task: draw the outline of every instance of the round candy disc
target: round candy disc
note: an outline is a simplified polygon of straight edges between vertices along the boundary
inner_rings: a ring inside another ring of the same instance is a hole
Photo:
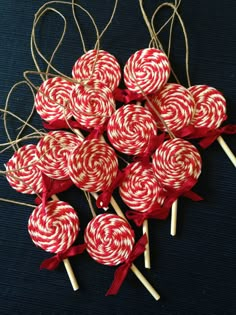
[[[38,166],[42,171],[46,175],[51,178],[61,180],[65,179],[69,179],[68,164],[68,158],[71,151],[81,143],[81,141],[75,134],[65,131],[51,131],[42,138],[37,145],[36,155],[38,159]]]
[[[38,163],[35,155],[36,153],[36,146],[31,144],[30,145],[26,145],[17,150],[12,157],[6,164],[6,170],[7,172],[6,177],[8,181],[12,188],[13,188],[19,192],[27,194],[31,194],[40,193],[42,190],[42,174],[41,170],[37,167]]]
[[[184,87],[178,84],[169,83],[164,86],[159,92],[152,95],[148,98],[154,107],[161,116],[165,122],[168,128],[173,132],[177,131],[189,125],[193,116],[193,112],[195,104],[192,96],[190,92]],[[148,102],[146,102],[145,105],[153,114],[156,120],[158,127],[159,128],[164,131],[168,131],[166,127],[162,123],[157,115]]]
[[[164,201],[163,189],[158,182],[154,174],[151,164],[144,164],[141,162],[136,162],[132,164],[132,165],[127,175],[122,182],[119,189],[120,195],[125,204],[130,208],[134,210],[142,212],[147,212],[157,203],[161,205]]]
[[[174,139],[168,140],[158,147],[153,156],[153,167],[155,175],[159,181],[164,187],[173,189],[177,190],[181,189],[184,184],[190,179],[196,179],[199,177],[201,170],[201,158],[199,153],[197,149],[189,142],[182,139],[176,138]]]
[[[72,71],[72,75],[74,79],[81,80],[89,80],[91,79],[103,82],[111,91],[118,87],[120,80],[121,76],[121,72],[120,67],[115,57],[109,53],[103,50],[90,50],[80,57],[75,63]]]
[[[79,220],[77,215],[75,211],[68,203],[61,201],[51,201],[47,203],[45,209],[43,210],[41,205],[35,208],[30,217],[28,223],[28,230],[33,242],[38,246],[48,252],[57,253],[63,252],[70,248],[74,242],[78,234],[79,228]]]
[[[151,113],[140,105],[130,104],[123,106],[116,111],[111,117],[108,123],[107,130],[107,134],[110,141],[114,148],[123,153],[132,155],[136,155],[144,153],[151,140],[156,134],[156,123]]]
[[[94,128],[105,123],[115,110],[115,103],[112,92],[104,83],[97,81],[91,80],[83,84],[76,85],[73,91],[72,96],[73,103],[72,112],[73,115],[80,125],[84,126],[87,128]]]
[[[76,186],[86,191],[93,192],[107,190],[112,183],[115,179],[117,175],[118,167],[118,161],[114,150],[107,144],[103,141],[95,139],[91,140],[86,140],[78,147],[72,152],[68,160],[69,172],[70,177]]]
[[[170,73],[170,67],[169,62],[167,57],[161,50],[154,48],[147,48],[138,51],[133,54],[128,60],[124,68],[124,80],[125,84],[129,90],[138,93],[142,94],[142,92],[146,94],[150,94],[156,92],[164,86],[168,80]]]
[[[134,233],[127,221],[120,217],[116,215],[112,214],[101,214],[96,217],[89,222],[85,230],[84,239],[87,246],[87,250],[89,254],[93,259],[102,264],[112,266],[117,265],[125,261],[130,255],[132,251],[134,243]]]
[[[196,85],[189,88],[189,90],[192,95],[196,105],[195,114],[193,118],[193,123],[194,127],[199,128],[204,127],[210,130],[219,128],[221,124],[227,117],[226,114],[226,101],[222,94],[217,90],[215,88],[204,85]]]
[[[47,80],[43,82],[38,91],[35,98],[35,106],[36,110],[43,120],[50,122],[57,120],[66,120],[70,119],[72,115],[71,112],[71,93],[74,85],[70,82],[63,79],[59,77],[55,77]]]

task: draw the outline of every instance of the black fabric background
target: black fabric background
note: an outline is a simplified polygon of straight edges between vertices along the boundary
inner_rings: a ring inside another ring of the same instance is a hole
[[[156,302],[138,281],[134,275],[130,272],[118,295],[114,297],[104,297],[113,277],[114,268],[100,265],[90,259],[87,254],[70,259],[80,285],[79,292],[73,292],[62,264],[55,272],[39,271],[40,262],[51,255],[34,246],[27,232],[27,222],[32,209],[0,202],[0,314],[144,314],[236,314],[235,292],[236,286],[235,271],[236,219],[235,212],[236,198],[235,169],[216,142],[209,148],[201,152],[203,160],[203,171],[195,190],[206,199],[198,204],[186,199],[180,199],[177,238],[172,238],[169,234],[170,220],[150,222],[150,234],[152,267],[150,271],[144,269],[142,257],[138,259],[136,264],[161,295],[161,300]],[[223,92],[227,100],[228,123],[236,123],[236,1],[209,0],[189,1],[184,0],[181,6],[180,12],[185,22],[189,38],[190,52],[190,71],[192,84],[207,84],[215,87]],[[14,83],[21,80],[23,71],[34,69],[30,51],[30,35],[33,18],[36,11],[46,1],[0,0],[0,103],[3,108],[7,93]],[[102,39],[101,48],[115,55],[122,66],[131,54],[138,50],[148,46],[149,36],[140,12],[137,0],[120,0],[117,12],[111,26]],[[69,7],[57,7],[68,16],[68,31],[64,42],[55,59],[54,65],[69,75],[74,62],[82,53],[81,42],[72,19]],[[52,50],[62,28],[61,19],[49,13],[42,21],[38,30],[38,44],[47,56]],[[183,38],[180,28],[176,23],[171,58],[172,64],[185,86],[186,84],[184,60],[185,51]],[[78,211],[81,222],[80,243],[82,240],[83,230],[90,218],[90,213],[82,193],[74,188],[61,195],[61,199],[70,202]],[[26,117],[32,105],[32,99],[27,89],[22,87],[17,89],[11,99],[10,109],[22,117]],[[105,25],[112,9],[113,1],[81,1],[93,14],[100,29]],[[19,194],[10,187],[5,179],[0,177],[0,197],[32,203],[33,197]],[[93,48],[95,38],[91,23],[79,13],[87,48]],[[226,142],[236,154],[236,136],[224,136]],[[13,138],[19,125],[14,119],[9,117],[9,127]],[[149,16],[159,1],[144,1]],[[10,151],[0,156],[1,168],[11,155]],[[1,119],[0,124],[0,136],[1,142],[6,140]],[[38,127],[42,127],[36,114],[31,123]],[[169,34],[164,31],[161,38],[165,44]],[[158,26],[162,22],[168,10],[160,15]]]

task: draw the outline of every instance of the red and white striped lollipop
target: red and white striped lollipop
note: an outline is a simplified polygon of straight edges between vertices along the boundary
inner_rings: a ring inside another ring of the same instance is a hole
[[[163,204],[165,198],[164,196],[162,187],[158,183],[153,171],[151,164],[144,164],[141,162],[136,162],[129,165],[130,169],[122,182],[120,186],[119,192],[121,197],[124,202],[129,208],[138,212],[138,214],[132,211],[127,211],[127,217],[134,220],[137,225],[143,225],[143,234],[148,234],[148,221],[147,223],[148,214],[153,212],[154,208]],[[149,243],[148,243],[145,250],[144,255],[145,268],[151,268],[150,257],[150,252]],[[142,215],[146,213],[147,216]],[[129,213],[131,216],[130,218]]]
[[[91,140],[85,140],[79,147],[75,148],[69,157],[68,161],[68,165],[69,173],[71,179],[77,187],[86,191],[93,192],[103,191],[107,190],[115,179],[117,175],[118,169],[118,161],[114,150],[107,144],[103,141],[96,139]]]
[[[105,84],[99,81],[91,80],[83,84],[76,84],[72,93],[72,99],[73,103],[72,108],[72,114],[78,122],[79,124],[88,128],[94,128],[98,126],[103,125],[112,114],[115,110],[115,103],[112,92]]]
[[[130,255],[132,251],[134,243],[134,233],[127,221],[120,217],[116,215],[112,214],[101,214],[92,219],[88,224],[85,231],[84,238],[85,242],[87,246],[87,250],[90,256],[95,260],[100,263],[105,265],[114,266],[119,264],[125,261]]]
[[[189,88],[189,90],[193,97],[195,102],[195,112],[192,123],[195,129],[193,136],[201,138],[207,137],[200,141],[200,145],[204,148],[208,146],[216,139],[234,166],[236,167],[236,158],[234,154],[224,140],[221,135],[221,133],[235,134],[235,126],[227,125],[222,128],[222,130],[219,128],[222,122],[227,119],[226,110],[226,101],[223,95],[219,91],[212,87],[205,85],[196,85]]]
[[[158,127],[159,128],[164,131],[168,131],[166,127],[174,133],[189,125],[193,116],[194,106],[195,106],[193,98],[190,92],[184,87],[179,84],[172,83],[168,83],[157,93],[154,94],[149,97],[149,101],[146,101],[145,105],[152,113],[156,120]],[[159,118],[156,112],[162,117],[166,124],[166,126],[162,123]]]
[[[51,131],[46,134],[39,142],[37,145],[36,156],[38,160],[38,166],[42,171],[46,175],[51,178],[61,180],[65,179],[69,179],[68,162],[68,158],[72,150],[76,147],[81,144],[81,140],[74,134],[70,132],[64,131]]]
[[[107,129],[107,133],[109,140],[116,150],[126,154],[135,155],[144,154],[153,138],[157,132],[156,123],[151,113],[140,105],[133,104],[129,104],[119,108],[111,117],[108,123]]]
[[[120,195],[125,204],[130,208],[136,211],[143,212],[148,212],[157,203],[161,205],[164,202],[163,189],[159,184],[155,175],[154,174],[151,164],[144,164],[141,162],[134,162],[131,166],[127,175],[122,182],[119,189]]]
[[[91,79],[103,82],[111,91],[115,90],[118,86],[121,78],[121,71],[118,62],[114,56],[107,52],[103,50],[90,50],[80,57],[76,62],[73,67],[72,74],[73,78],[77,80],[89,80]]]
[[[78,234],[79,228],[79,220],[75,210],[68,203],[61,201],[48,201],[44,210],[42,205],[37,206],[30,216],[28,223],[28,230],[32,240],[35,244],[43,249],[48,252],[55,253],[60,253],[64,252],[69,249],[76,239]]]
[[[148,48],[137,51],[133,54],[128,60],[124,68],[124,80],[125,84],[130,91],[135,92],[140,94],[144,93],[147,94],[151,94],[156,92],[164,86],[168,80],[170,73],[170,65],[167,57],[161,50],[154,48]]]
[[[221,124],[227,117],[226,114],[226,101],[224,97],[221,92],[212,87],[205,85],[195,85],[188,89],[192,96],[194,100],[196,106],[194,115],[192,123],[195,128],[206,128],[210,130],[219,128]]]
[[[41,117],[43,119],[48,122],[53,122],[57,120],[68,120],[72,117],[71,110],[71,94],[74,84],[62,78],[58,77],[53,77],[55,78],[50,78],[43,82],[38,91],[35,98],[35,106],[36,110]]]
[[[191,189],[191,183],[195,184],[201,172],[201,157],[197,149],[189,142],[185,140],[178,138],[174,138],[166,141],[158,147],[153,156],[153,167],[155,175],[161,184],[167,189],[171,189],[178,191],[183,190],[188,188]]]
[[[45,208],[41,205],[35,208],[30,217],[28,223],[28,231],[32,240],[36,246],[38,246],[48,252],[55,253],[57,255],[46,260],[41,264],[41,268],[45,268],[52,270],[58,265],[60,261],[63,261],[65,267],[72,286],[74,290],[78,290],[79,287],[68,258],[69,256],[73,256],[82,252],[80,245],[72,248],[71,247],[77,237],[79,230],[79,219],[74,209],[68,203],[58,200],[47,202]]]
[[[129,268],[132,270],[137,277],[157,301],[160,297],[159,295],[132,262],[144,251],[147,240],[146,234],[134,245],[135,240],[134,237],[134,232],[126,220],[114,214],[101,214],[92,219],[88,224],[85,230],[84,237],[85,242],[88,253],[95,261],[104,265],[115,266],[123,263],[115,272],[113,283],[107,293],[107,295],[113,295],[117,293],[128,272]]]
[[[24,146],[17,150],[11,158],[6,164],[6,177],[8,181],[12,188],[13,188],[19,192],[27,194],[31,194],[40,193],[43,187],[42,182],[42,174],[41,170],[37,167],[38,163],[35,155],[36,153],[36,146],[32,144]]]
[[[166,190],[170,192],[173,198],[172,212],[171,221],[171,235],[176,235],[177,213],[177,200],[178,196],[190,190],[196,183],[199,176],[201,172],[201,157],[197,149],[189,142],[185,140],[179,138],[175,138],[167,141],[158,147],[153,156],[153,166],[154,172],[157,178]]]

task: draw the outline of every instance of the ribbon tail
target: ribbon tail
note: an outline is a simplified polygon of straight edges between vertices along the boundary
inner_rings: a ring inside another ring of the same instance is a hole
[[[206,149],[208,147],[218,138],[219,134],[214,134],[216,135],[209,136],[199,141],[199,145],[204,149]]]
[[[106,294],[106,296],[112,295],[116,295],[118,293],[121,286],[126,277],[130,266],[127,264],[123,264],[125,265],[121,265],[115,272],[114,275],[114,279],[111,285]]]
[[[42,269],[46,269],[51,271],[56,269],[60,263],[60,261],[57,257],[57,255],[54,256],[49,258],[43,261],[40,266],[40,270]]]
[[[185,193],[184,192],[183,196],[190,199],[194,201],[200,201],[204,200],[203,197],[202,197],[196,193],[192,191],[189,191]]]

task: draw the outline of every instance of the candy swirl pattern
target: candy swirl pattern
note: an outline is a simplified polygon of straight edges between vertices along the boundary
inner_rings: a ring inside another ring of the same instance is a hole
[[[156,92],[164,86],[168,80],[170,73],[170,67],[169,62],[167,57],[161,50],[153,48],[146,48],[136,52],[130,57],[125,65],[124,70],[124,81],[127,88],[131,91],[141,94],[150,94]]]
[[[195,102],[196,107],[194,116],[192,124],[197,128],[206,128],[210,130],[217,129],[226,118],[227,118],[226,113],[226,100],[220,92],[214,88],[206,85],[196,85],[189,88],[189,90],[192,95]]]
[[[107,52],[103,50],[90,50],[80,57],[76,62],[73,67],[72,74],[73,78],[77,80],[88,80],[92,79],[95,80],[100,81],[106,85],[111,91],[115,90],[118,86],[121,78],[121,70],[119,64],[117,60],[114,56]]]
[[[86,140],[78,147],[74,149],[69,157],[68,162],[69,175],[74,184],[81,189],[91,192],[95,192],[100,191],[107,190],[115,179],[117,175],[118,169],[118,161],[114,150],[107,144],[103,141],[96,139],[91,140]]]
[[[157,204],[162,205],[164,201],[163,189],[158,182],[154,174],[151,164],[144,164],[141,162],[136,162],[131,165],[129,172],[122,182],[119,189],[120,196],[126,205],[133,210],[141,212],[147,212],[154,207],[153,206]]]
[[[156,123],[151,113],[140,105],[129,104],[119,108],[111,117],[108,123],[107,129],[107,133],[109,140],[114,147],[114,148],[123,153],[132,155],[136,155],[144,153],[150,143],[157,132]]]
[[[189,125],[193,116],[194,106],[195,106],[193,98],[190,92],[184,87],[178,84],[168,83],[157,93],[150,96],[149,99],[152,105],[151,107],[149,102],[145,102],[145,106],[151,111],[155,118],[157,122],[158,127],[163,131],[168,131],[165,125],[161,122],[159,118],[156,114],[152,107],[153,106],[161,116],[165,122],[168,128],[173,132],[180,130],[185,127]]]
[[[32,240],[35,244],[43,249],[48,252],[57,253],[61,253],[69,249],[74,242],[78,234],[79,228],[79,220],[75,210],[68,203],[61,201],[48,201],[44,210],[41,204],[34,209],[29,219],[28,224],[28,231]]]
[[[6,164],[6,177],[8,181],[12,188],[13,188],[19,192],[27,194],[31,194],[40,193],[43,187],[42,184],[42,174],[41,170],[37,167],[38,165],[36,157],[36,145],[30,144],[22,147],[17,150],[11,158]]]
[[[115,103],[112,92],[104,83],[97,81],[91,80],[83,84],[79,84],[75,86],[72,95],[72,100],[73,104],[72,109],[72,114],[78,122],[81,125],[87,128],[94,128],[98,126],[103,125],[112,114],[115,110]]]
[[[74,84],[66,80],[59,77],[54,77],[47,80],[43,82],[38,91],[35,98],[35,106],[36,110],[41,117],[43,119],[47,122],[53,122],[57,120],[68,120],[72,117],[71,110],[71,94]]]
[[[36,156],[38,160],[38,166],[42,171],[46,175],[51,178],[60,180],[69,179],[68,162],[68,158],[71,151],[76,147],[81,144],[81,141],[76,135],[66,131],[51,131],[46,134],[38,143],[36,149]]]
[[[96,217],[89,222],[85,230],[84,239],[87,246],[87,250],[89,255],[96,261],[100,263],[105,265],[114,266],[120,264],[130,257],[134,244],[134,233],[129,224],[122,218],[116,215],[112,214],[101,214]]]
[[[177,190],[183,189],[184,185],[186,185],[188,181],[194,182],[199,176],[201,172],[201,158],[199,153],[197,149],[189,142],[185,140],[178,138],[168,140],[158,147],[153,156],[153,167],[155,175],[161,184],[166,188]]]

